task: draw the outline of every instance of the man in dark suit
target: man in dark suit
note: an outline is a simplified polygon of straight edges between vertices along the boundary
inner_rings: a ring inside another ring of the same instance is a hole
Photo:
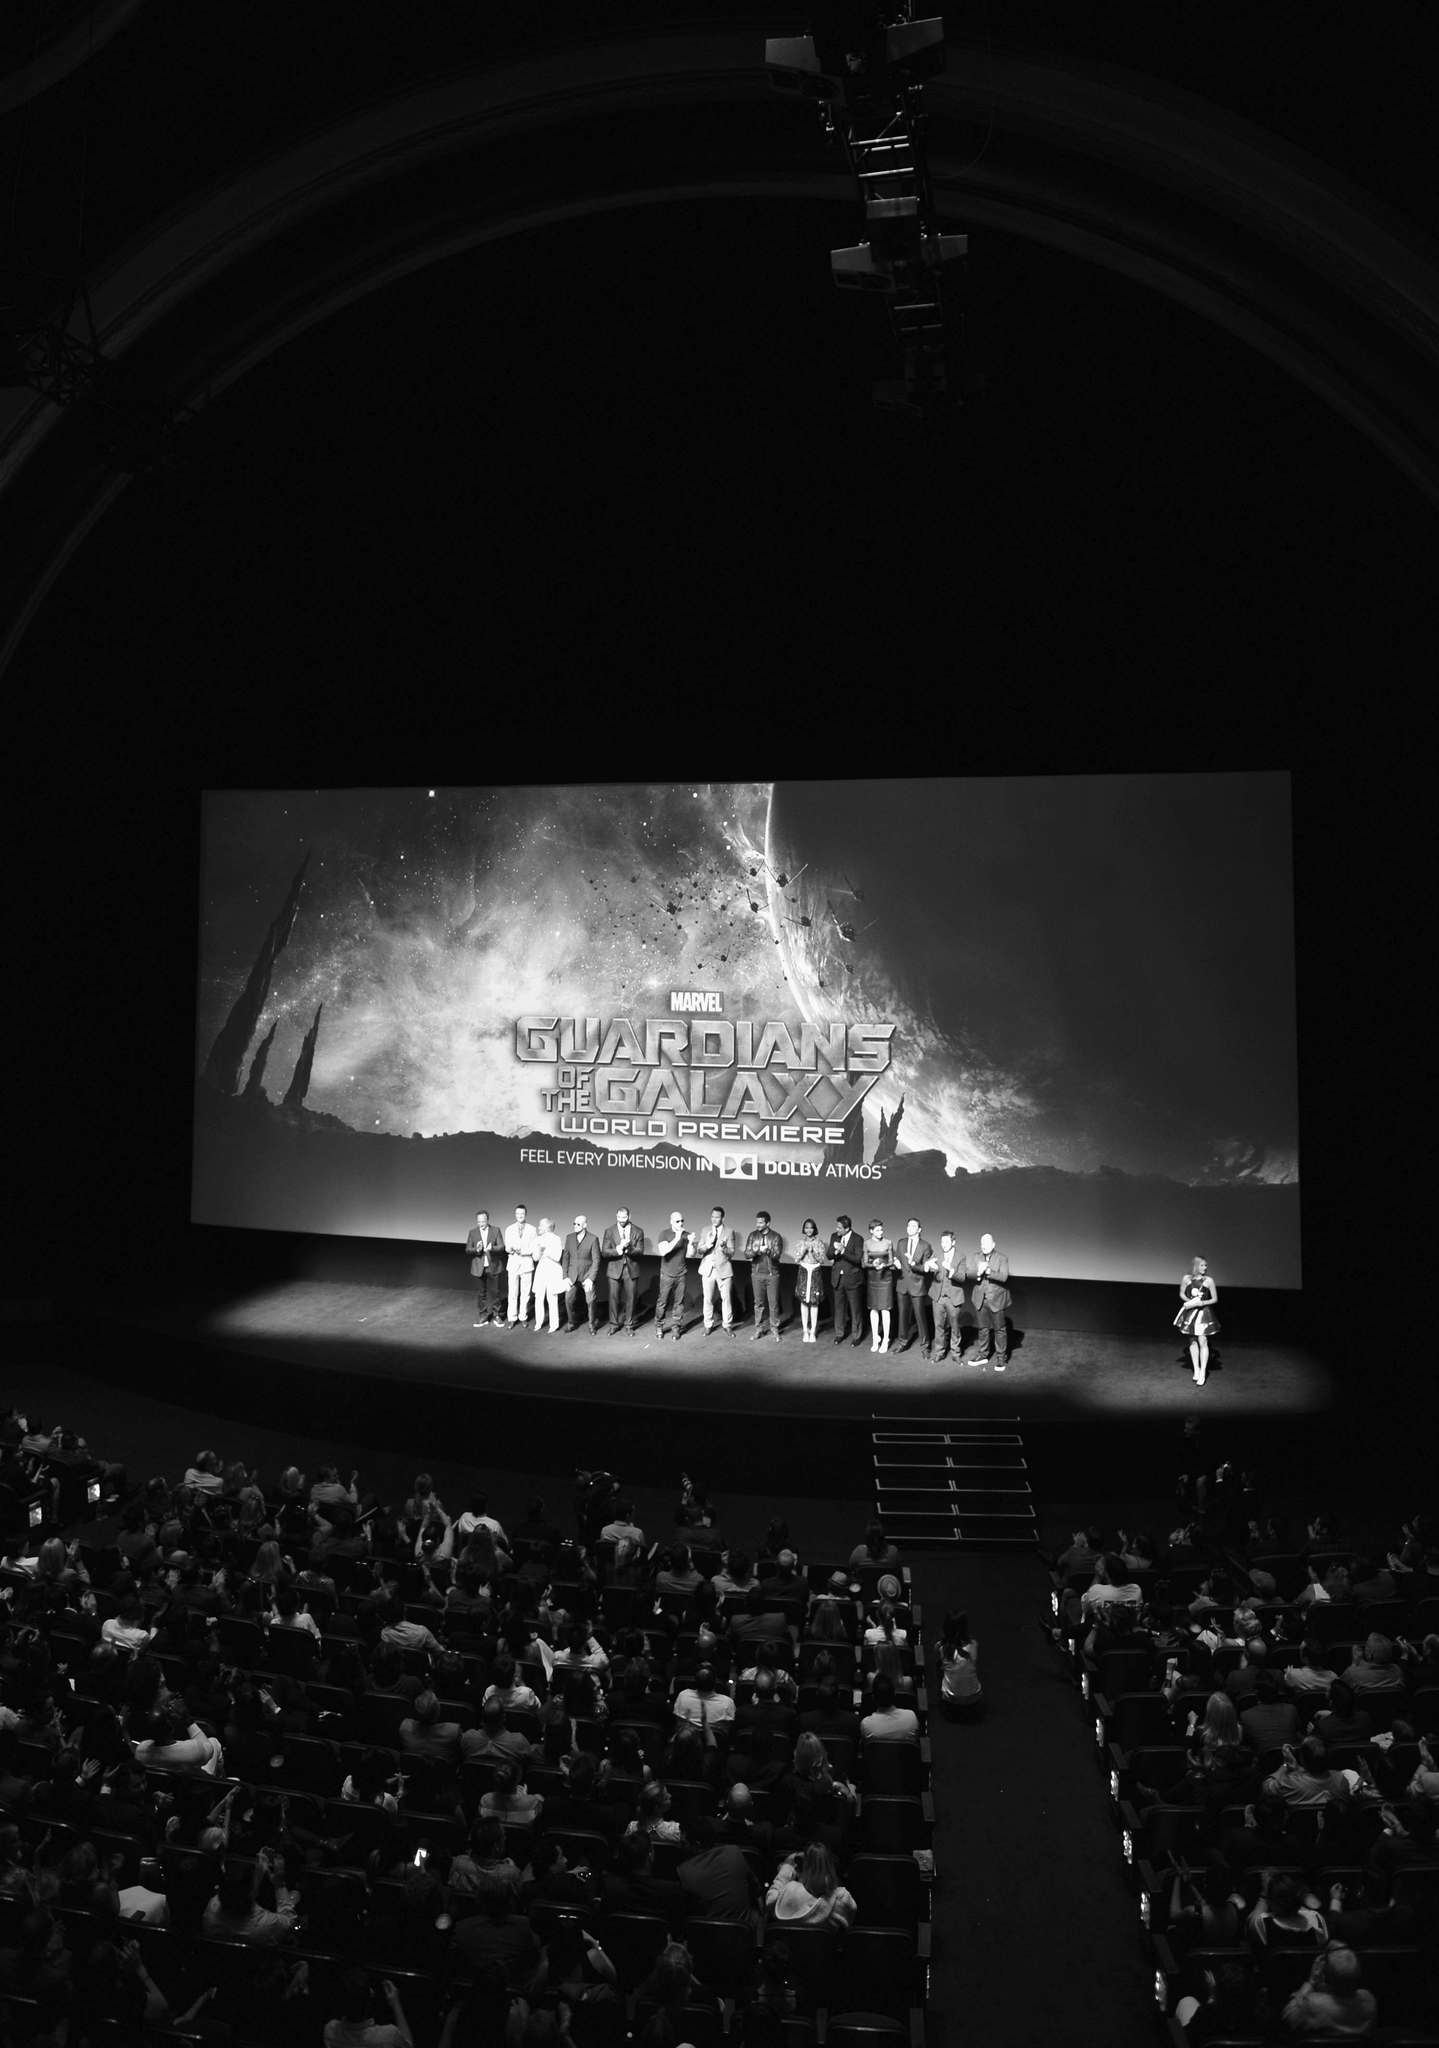
[[[600,1243],[597,1235],[588,1229],[586,1215],[576,1215],[573,1229],[565,1238],[561,1261],[565,1292],[565,1318],[560,1328],[566,1333],[579,1324],[578,1295],[583,1292],[586,1319],[591,1336],[598,1333],[595,1296],[600,1262]]]
[[[863,1239],[854,1231],[849,1215],[840,1215],[828,1246],[831,1263],[835,1344],[844,1343],[847,1323],[855,1346],[864,1342],[863,1298],[864,1294]]]
[[[466,1247],[470,1272],[477,1289],[475,1329],[505,1322],[501,1301],[505,1263],[502,1234],[498,1228],[490,1224],[488,1212],[482,1209],[476,1213],[475,1223],[467,1234]]]
[[[978,1254],[970,1254],[966,1261],[966,1275],[974,1284],[971,1298],[979,1330],[978,1340],[969,1363],[978,1365],[989,1363],[990,1333],[993,1332],[995,1371],[1003,1371],[1007,1364],[1008,1338],[1007,1312],[1012,1299],[1008,1286],[1010,1271],[1007,1255],[997,1249],[993,1236],[986,1232],[981,1236]]]
[[[668,1327],[676,1343],[680,1340],[683,1323],[686,1257],[694,1251],[694,1235],[686,1231],[683,1216],[680,1212],[672,1212],[668,1231],[658,1238],[657,1246],[660,1256],[659,1284],[655,1312],[658,1339],[662,1342]]]
[[[616,1213],[616,1222],[605,1230],[602,1248],[609,1293],[609,1334],[617,1334],[622,1326],[633,1335],[635,1328],[636,1291],[644,1245],[643,1232],[631,1222],[628,1208],[619,1208]]]
[[[745,1256],[751,1263],[751,1281],[754,1304],[754,1327],[752,1341],[758,1341],[764,1333],[763,1325],[767,1308],[770,1334],[776,1342],[780,1341],[780,1303],[779,1280],[782,1241],[779,1233],[771,1228],[770,1212],[761,1209],[756,1216],[756,1226],[746,1239]]]
[[[933,1256],[933,1246],[921,1235],[919,1219],[912,1217],[908,1219],[905,1236],[897,1241],[895,1251],[899,1269],[897,1282],[898,1350],[904,1353],[912,1341],[910,1330],[911,1322],[918,1327],[922,1358],[929,1359],[931,1350],[928,1334],[926,1303],[929,1286],[926,1267]]]
[[[930,1302],[934,1320],[933,1360],[937,1365],[945,1362],[952,1348],[957,1359],[962,1349],[961,1314],[964,1308],[965,1261],[958,1252],[953,1231],[945,1231],[941,1234],[939,1255],[928,1260],[927,1271],[933,1276],[930,1283]]]

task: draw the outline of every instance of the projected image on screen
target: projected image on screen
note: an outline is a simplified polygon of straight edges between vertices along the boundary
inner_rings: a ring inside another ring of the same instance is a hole
[[[1239,774],[817,783],[210,793],[205,806],[193,1213],[203,1223],[439,1241],[461,1239],[480,1206],[503,1223],[520,1200],[566,1229],[578,1211],[602,1224],[624,1205],[652,1238],[676,1207],[698,1226],[718,1203],[741,1225],[764,1206],[789,1244],[810,1214],[827,1233],[837,1214],[1001,1236],[1019,1273],[1171,1282],[1201,1250],[1233,1286],[1300,1284],[1289,784],[1283,775]]]

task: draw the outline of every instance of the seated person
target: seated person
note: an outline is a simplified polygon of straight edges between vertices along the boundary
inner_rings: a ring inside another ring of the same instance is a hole
[[[1317,1896],[1307,1893],[1301,1882],[1290,1873],[1265,1871],[1261,1878],[1260,1897],[1245,1923],[1248,1939],[1262,1947],[1293,1946],[1323,1947],[1328,1937]]]
[[[685,1909],[685,1895],[676,1879],[657,1877],[654,1871],[654,1836],[642,1830],[624,1836],[616,1851],[614,1866],[604,1879],[603,1903],[605,1911],[659,1915],[673,1927],[679,1924]]]
[[[404,1755],[428,1759],[438,1763],[458,1764],[461,1756],[461,1726],[457,1721],[440,1719],[440,1699],[428,1689],[415,1698],[411,1715],[400,1722],[399,1747]]]
[[[1404,1674],[1396,1659],[1394,1644],[1390,1639],[1376,1632],[1369,1635],[1362,1646],[1355,1645],[1353,1659],[1342,1675],[1355,1694],[1361,1697],[1367,1693],[1402,1692],[1405,1686]]]
[[[1350,1784],[1343,1772],[1329,1766],[1325,1744],[1319,1737],[1311,1736],[1304,1739],[1296,1752],[1292,1745],[1284,1745],[1282,1766],[1264,1781],[1264,1791],[1276,1793],[1288,1806],[1300,1808],[1346,1807],[1352,1795]]]
[[[1360,1962],[1352,1949],[1332,1941],[1315,1960],[1306,1982],[1295,1991],[1283,2008],[1282,2022],[1286,2032],[1297,2036],[1342,2034],[1371,2035],[1377,2023],[1377,2007],[1373,1992],[1363,1986]]]
[[[849,1926],[858,1912],[854,1897],[840,1884],[833,1855],[825,1843],[811,1843],[797,1860],[788,1859],[781,1864],[766,1894],[767,1913],[781,1926]]]
[[[1359,1705],[1353,1689],[1345,1680],[1336,1678],[1330,1689],[1328,1709],[1315,1714],[1311,1731],[1327,1743],[1366,1741],[1373,1732],[1373,1720],[1368,1711]]]
[[[860,1740],[865,1745],[878,1742],[917,1742],[919,1738],[918,1718],[913,1708],[897,1706],[894,1684],[887,1676],[881,1674],[876,1677],[872,1690],[872,1711],[860,1720]]]
[[[1298,1734],[1299,1714],[1293,1700],[1285,1696],[1282,1676],[1277,1670],[1260,1669],[1254,1701],[1238,1716],[1244,1739],[1253,1753],[1261,1757],[1292,1742]]]
[[[1329,1655],[1324,1646],[1317,1638],[1306,1636],[1302,1644],[1300,1661],[1296,1664],[1289,1664],[1282,1673],[1283,1682],[1292,1694],[1304,1696],[1318,1696],[1327,1699],[1339,1673],[1330,1663]]]

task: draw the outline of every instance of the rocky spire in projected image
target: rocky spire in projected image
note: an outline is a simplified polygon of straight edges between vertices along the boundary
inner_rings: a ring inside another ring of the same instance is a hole
[[[252,1061],[244,1092],[244,1099],[248,1101],[259,1095],[267,1061],[278,1027],[278,1017],[258,1047]]]
[[[840,1147],[830,1149],[826,1155],[834,1163],[865,1164],[865,1130],[863,1104],[859,1103],[844,1123],[844,1141]],[[835,1076],[849,1086],[850,1076]]]
[[[238,1091],[243,1058],[267,999],[274,966],[289,937],[298,907],[303,880],[310,856],[307,848],[282,907],[265,934],[245,986],[215,1040],[203,1071],[203,1079],[223,1095],[232,1096]]]
[[[872,1164],[881,1165],[890,1161],[896,1156],[899,1126],[904,1112],[905,1098],[903,1092],[892,1117],[886,1116],[885,1112],[880,1111],[880,1128]]]
[[[313,1022],[306,1034],[290,1085],[284,1097],[284,1106],[288,1108],[298,1108],[302,1106],[310,1083],[321,1015],[324,1006],[322,1002],[317,1008]]]

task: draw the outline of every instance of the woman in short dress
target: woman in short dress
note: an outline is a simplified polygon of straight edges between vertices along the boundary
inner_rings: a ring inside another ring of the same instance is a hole
[[[796,1248],[797,1278],[797,1298],[803,1325],[803,1343],[814,1343],[819,1310],[823,1299],[822,1271],[828,1260],[824,1245],[819,1237],[815,1220],[807,1217],[803,1223],[801,1237]]]
[[[883,1222],[877,1219],[872,1221],[864,1248],[864,1264],[867,1282],[867,1296],[872,1336],[872,1353],[889,1352],[891,1321],[895,1296],[894,1274],[897,1266],[891,1241],[886,1237]]]
[[[1218,1332],[1220,1325],[1213,1311],[1217,1300],[1217,1289],[1207,1270],[1207,1261],[1196,1255],[1189,1273],[1182,1277],[1179,1287],[1181,1306],[1173,1325],[1187,1338],[1194,1382],[1198,1387],[1205,1384],[1209,1353],[1209,1337]]]

